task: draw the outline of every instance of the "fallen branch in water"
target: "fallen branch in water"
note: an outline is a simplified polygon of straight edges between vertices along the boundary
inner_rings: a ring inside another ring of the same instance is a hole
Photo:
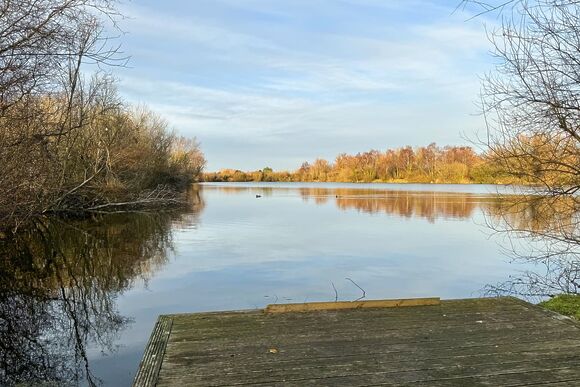
[[[87,208],[86,211],[95,211],[115,207],[134,207],[151,206],[158,205],[179,204],[183,201],[176,199],[165,199],[161,200],[142,199],[138,200],[125,202],[117,202],[107,203]]]
[[[130,200],[122,202],[111,202],[90,206],[84,209],[84,210],[92,212],[93,211],[104,210],[114,208],[124,207],[129,208],[155,206],[162,206],[178,204],[183,204],[184,201],[176,197],[176,191],[164,187],[159,187],[134,200]]]

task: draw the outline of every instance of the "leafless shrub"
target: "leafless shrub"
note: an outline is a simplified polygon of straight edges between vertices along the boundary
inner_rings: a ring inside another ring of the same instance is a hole
[[[23,0],[19,1],[1,1],[0,6],[0,166],[0,226],[16,228],[31,217],[50,212],[84,210],[127,202],[132,198],[139,198],[137,203],[145,203],[143,197],[154,193],[156,202],[168,197],[167,188],[177,178],[181,183],[194,181],[205,164],[196,142],[184,153],[174,149],[180,140],[168,129],[167,123],[145,108],[133,109],[125,105],[118,96],[113,78],[99,68],[121,65],[126,61],[110,36],[106,35],[107,26],[115,26],[120,17],[112,0]],[[92,76],[83,75],[88,68]],[[153,202],[150,195],[146,203]]]

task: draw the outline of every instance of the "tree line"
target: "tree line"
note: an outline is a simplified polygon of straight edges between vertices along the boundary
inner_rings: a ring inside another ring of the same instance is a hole
[[[311,162],[304,162],[296,171],[274,171],[268,167],[257,171],[245,172],[238,170],[226,169],[216,172],[203,174],[203,180],[210,182],[245,181],[270,181],[343,182],[405,182],[428,183],[506,183],[515,181],[502,172],[497,163],[492,162],[484,155],[480,155],[470,146],[439,146],[432,142],[429,146],[415,148],[408,146],[383,151],[372,150],[354,155],[343,153],[337,156],[333,162],[319,158]]]
[[[107,0],[20,0],[0,2],[0,194],[0,229],[14,229],[32,217],[58,212],[101,211],[116,208],[175,202],[178,189],[198,178],[205,164],[204,157],[196,140],[181,138],[171,131],[167,122],[145,107],[135,107],[122,100],[117,91],[115,79],[105,70],[114,66],[123,66],[126,60],[108,31],[117,31],[116,22],[120,16],[114,7],[116,2]]]

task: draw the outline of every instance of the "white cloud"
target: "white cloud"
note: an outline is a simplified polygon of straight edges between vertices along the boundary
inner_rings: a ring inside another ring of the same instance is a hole
[[[318,147],[317,155],[338,151],[361,151],[366,149],[351,149],[356,146],[381,148],[389,139],[395,145],[406,143],[415,145],[437,141],[461,142],[458,133],[478,126],[479,119],[469,115],[475,110],[472,104],[478,90],[477,74],[485,69],[487,44],[485,33],[478,23],[465,23],[461,16],[449,16],[449,10],[423,1],[413,3],[364,1],[366,6],[387,8],[386,14],[406,12],[420,3],[436,16],[381,23],[369,16],[368,27],[361,13],[348,22],[331,18],[346,11],[323,2],[317,7],[310,2],[277,3],[254,1],[230,3],[220,0],[221,9],[214,9],[218,3],[207,3],[212,17],[204,17],[203,6],[196,15],[177,13],[168,6],[162,9],[131,6],[124,11],[133,18],[128,27],[131,33],[129,43],[139,54],[131,70],[120,72],[123,93],[133,101],[146,103],[163,115],[183,133],[197,135],[205,145],[211,169],[229,166],[251,168],[269,159],[281,160],[274,168],[288,168],[290,163]],[[327,13],[328,20],[321,20],[319,24],[334,23],[327,27],[309,23],[306,11]],[[238,10],[260,14],[251,22],[239,19]],[[358,10],[356,2],[344,0],[340,4]],[[259,160],[251,160],[252,152],[261,155]]]

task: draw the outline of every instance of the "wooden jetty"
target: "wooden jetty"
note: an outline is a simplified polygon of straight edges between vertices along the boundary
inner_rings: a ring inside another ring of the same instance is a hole
[[[318,303],[318,309],[306,304],[271,306],[263,310],[169,315],[160,316],[153,332],[134,382],[134,386],[230,386],[235,385],[344,386],[397,385],[428,386],[580,386],[580,325],[575,321],[518,299],[507,297],[439,301],[438,299],[376,301],[352,304],[355,308],[345,308],[344,303],[333,309],[328,305],[336,303]]]

